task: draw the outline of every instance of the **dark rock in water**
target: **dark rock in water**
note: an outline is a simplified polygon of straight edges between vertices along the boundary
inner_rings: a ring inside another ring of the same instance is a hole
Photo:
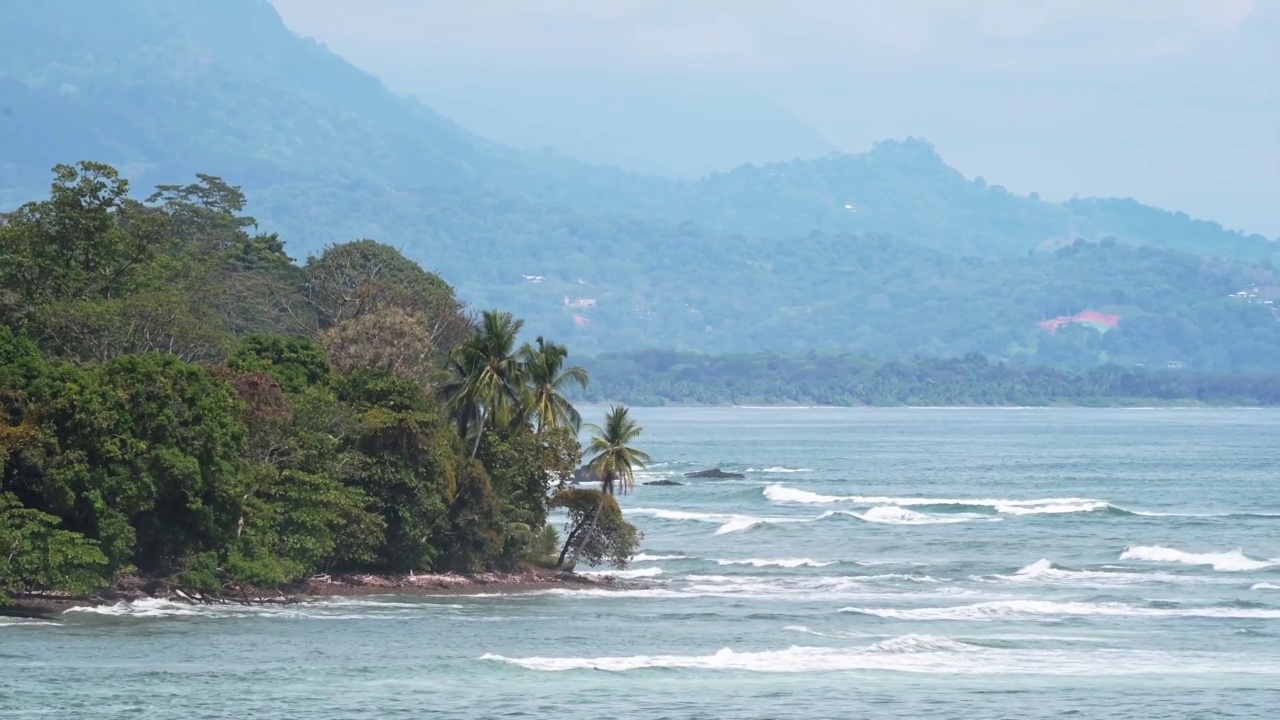
[[[696,478],[733,479],[740,479],[746,476],[738,473],[726,472],[717,467],[712,469],[704,470],[695,472],[685,473],[685,477]]]
[[[592,484],[601,482],[601,478],[586,466],[582,466],[575,470],[572,482],[574,484]]]
[[[664,479],[652,481],[642,483],[647,486],[683,486],[685,483]]]

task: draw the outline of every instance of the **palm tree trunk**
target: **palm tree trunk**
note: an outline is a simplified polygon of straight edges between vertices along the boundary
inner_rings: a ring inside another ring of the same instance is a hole
[[[479,445],[482,437],[483,430],[483,426],[477,430],[475,442],[472,449],[471,456],[473,459],[477,457]]]
[[[556,569],[560,569],[564,566],[565,559],[571,547],[576,545],[576,541],[579,536],[579,532],[581,528],[575,528],[566,538],[556,564]]]
[[[563,551],[561,561],[558,566],[558,569],[571,571],[575,567],[579,556],[586,544],[594,534],[605,503],[605,495],[601,492],[601,497],[589,523],[586,524],[586,531],[580,536],[571,556],[566,564],[563,559]]]

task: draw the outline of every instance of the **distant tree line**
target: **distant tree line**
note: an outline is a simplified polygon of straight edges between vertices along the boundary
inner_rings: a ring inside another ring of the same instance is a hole
[[[594,402],[616,400],[638,405],[687,404],[791,404],[851,406],[1066,405],[1119,405],[1148,403],[1265,406],[1280,405],[1280,373],[1209,375],[1182,370],[1133,368],[1105,365],[1077,370],[994,362],[977,353],[955,358],[876,359],[860,355],[811,353],[794,355],[763,353],[715,356],[655,350],[629,353],[601,354],[587,363],[593,378],[590,388],[574,392],[576,398]]]

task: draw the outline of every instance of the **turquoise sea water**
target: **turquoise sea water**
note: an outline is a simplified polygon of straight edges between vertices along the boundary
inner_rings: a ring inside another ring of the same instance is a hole
[[[645,534],[644,553],[624,575],[649,585],[629,592],[571,591],[512,596],[333,600],[288,608],[189,608],[157,602],[65,614],[48,623],[0,619],[0,717],[11,718],[685,718],[1280,718],[1280,412],[1236,410],[986,410],[744,409],[636,409],[657,466],[642,481],[713,466],[744,472],[746,480],[695,480],[682,487],[641,487],[622,503]]]

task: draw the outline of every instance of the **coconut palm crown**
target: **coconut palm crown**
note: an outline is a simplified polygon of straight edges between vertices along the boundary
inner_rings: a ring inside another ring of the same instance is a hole
[[[629,410],[623,406],[612,406],[603,426],[589,425],[593,435],[587,447],[587,454],[595,456],[588,463],[590,468],[601,480],[601,491],[608,495],[625,494],[634,488],[634,470],[643,470],[653,459],[647,454],[629,445],[642,434],[643,430],[629,415]]]

